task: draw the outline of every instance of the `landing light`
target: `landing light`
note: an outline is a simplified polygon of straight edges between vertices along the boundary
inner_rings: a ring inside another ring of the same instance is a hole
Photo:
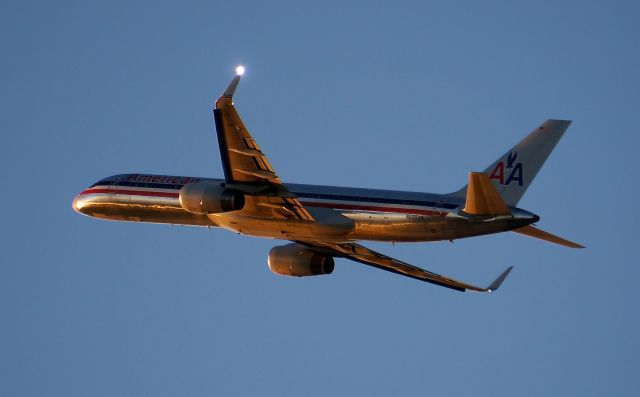
[[[245,70],[244,66],[240,65],[241,66],[237,66],[236,70],[235,68],[236,73],[238,76],[242,76],[244,74]]]

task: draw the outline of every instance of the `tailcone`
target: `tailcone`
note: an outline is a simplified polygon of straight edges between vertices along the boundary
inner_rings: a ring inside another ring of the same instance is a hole
[[[527,226],[537,222],[540,220],[540,216],[539,216],[528,211],[517,208],[511,208],[511,212],[513,219],[514,223],[519,227]]]

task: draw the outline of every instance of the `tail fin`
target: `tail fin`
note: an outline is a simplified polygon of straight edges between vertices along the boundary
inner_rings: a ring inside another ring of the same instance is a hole
[[[570,124],[569,120],[547,120],[492,164],[484,171],[489,177],[507,205],[514,206],[518,203],[544,163]],[[451,194],[460,197],[467,197],[467,186]]]

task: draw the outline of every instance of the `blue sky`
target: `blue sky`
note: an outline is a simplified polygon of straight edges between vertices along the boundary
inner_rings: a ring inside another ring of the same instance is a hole
[[[0,396],[227,395],[451,395],[632,395],[640,388],[637,243],[637,163],[640,88],[640,13],[636,2],[251,2],[50,2],[4,1],[0,6],[0,97],[4,191],[0,271]],[[471,170],[481,170],[546,118],[570,119],[574,122],[519,205],[542,216],[539,227],[588,246],[586,250],[572,250],[510,233],[453,242],[368,246],[403,260],[471,283],[486,284],[509,264],[516,268],[497,294],[460,294],[340,259],[332,276],[300,279],[274,276],[266,267],[267,252],[279,242],[239,236],[221,230],[98,221],[73,213],[72,197],[100,177],[129,172],[221,177],[222,172],[210,108],[240,62],[248,67],[235,101],[242,118],[284,181],[435,192],[457,191]]]

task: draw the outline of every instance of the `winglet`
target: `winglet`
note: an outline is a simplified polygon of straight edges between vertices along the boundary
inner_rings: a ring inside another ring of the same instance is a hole
[[[507,277],[513,268],[513,266],[510,266],[499,276],[494,280],[486,290],[487,292],[491,292],[496,291]]]
[[[221,97],[220,96],[216,102],[216,109],[220,109],[226,106],[232,104],[232,99],[238,85],[243,74],[245,70],[243,66],[238,66],[236,69],[236,74],[225,90]]]

